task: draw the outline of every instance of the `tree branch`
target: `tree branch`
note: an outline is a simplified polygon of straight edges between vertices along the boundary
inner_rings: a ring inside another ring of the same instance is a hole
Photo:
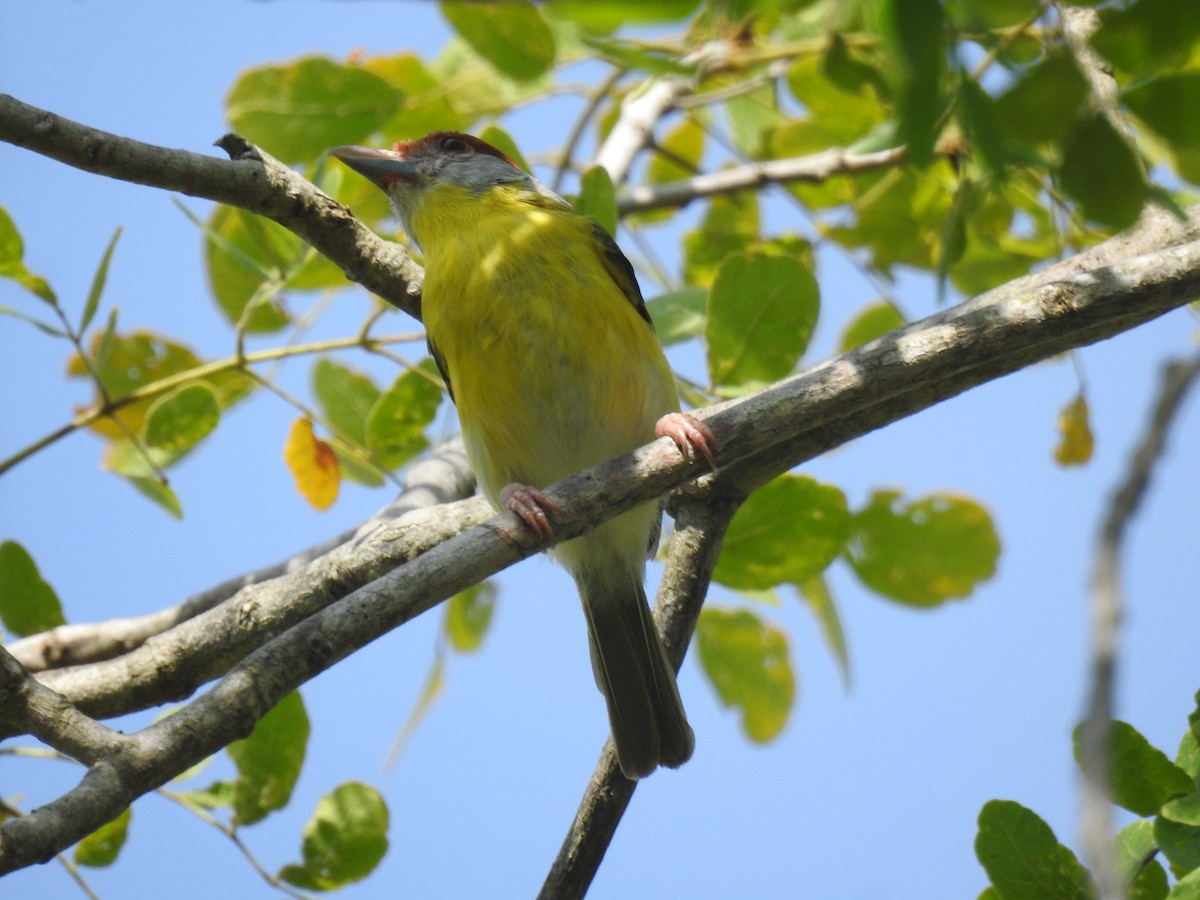
[[[683,207],[695,199],[760,187],[770,184],[796,182],[822,182],[837,174],[856,174],[894,166],[903,160],[905,149],[901,147],[868,153],[855,153],[846,149],[833,149],[798,158],[772,160],[735,167],[680,181],[631,187],[618,198],[618,212],[622,215],[668,207]]]
[[[231,156],[231,161],[147,144],[92,128],[0,94],[0,140],[34,151],[85,171],[216,201],[256,213],[283,225],[340,266],[347,277],[404,311],[420,319],[419,295],[423,271],[398,244],[382,240],[353,217],[347,208],[328,197],[301,176],[236,135],[226,135],[216,143]]]
[[[467,464],[459,441],[455,438],[428,458],[409,464],[404,480],[404,489],[394,501],[357,527],[313,546],[273,565],[234,577],[194,595],[175,605],[143,616],[109,620],[104,622],[69,624],[12,642],[6,648],[17,661],[31,672],[104,661],[126,654],[140,646],[148,639],[212,609],[246,588],[297,571],[349,542],[361,540],[381,526],[417,509],[430,507],[469,497],[474,491],[474,477]],[[113,689],[119,694],[126,685],[118,684]]]
[[[1127,889],[1116,868],[1112,840],[1110,723],[1114,715],[1115,680],[1124,603],[1121,585],[1122,553],[1125,535],[1148,488],[1153,469],[1165,448],[1169,429],[1176,418],[1186,393],[1200,375],[1200,354],[1187,362],[1173,361],[1165,367],[1151,418],[1130,462],[1126,475],[1111,497],[1098,540],[1092,571],[1089,685],[1081,739],[1082,797],[1080,817],[1080,837],[1103,900],[1122,900]]]

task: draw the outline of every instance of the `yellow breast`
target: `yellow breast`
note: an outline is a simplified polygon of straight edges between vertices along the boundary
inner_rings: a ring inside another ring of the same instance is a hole
[[[470,458],[486,494],[494,500],[501,487],[514,481],[541,486],[651,441],[658,417],[678,408],[673,376],[651,329],[607,271],[585,219],[568,210],[527,204],[516,190],[500,186],[475,197],[458,187],[436,186],[412,217],[413,230],[426,251],[422,309],[427,331],[448,369]]]

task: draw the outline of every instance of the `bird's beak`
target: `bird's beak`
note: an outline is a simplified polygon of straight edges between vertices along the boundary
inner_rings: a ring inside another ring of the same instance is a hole
[[[330,150],[329,154],[370,180],[385,191],[397,181],[411,181],[419,176],[415,163],[393,151],[359,146],[338,146]]]

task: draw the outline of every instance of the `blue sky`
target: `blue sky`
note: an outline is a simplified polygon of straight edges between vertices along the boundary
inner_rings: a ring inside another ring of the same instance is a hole
[[[804,468],[861,504],[875,487],[896,486],[912,496],[945,489],[976,497],[991,509],[1003,542],[999,573],[969,600],[930,612],[906,610],[863,592],[842,565],[830,573],[850,644],[854,683],[847,692],[812,619],[793,595],[763,614],[787,629],[800,685],[797,706],[782,738],[764,747],[750,745],[689,657],[679,683],[698,740],[695,758],[678,772],[659,772],[641,785],[590,895],[597,898],[649,896],[970,897],[987,883],[972,850],[979,807],[996,796],[1034,807],[1067,843],[1076,845],[1077,784],[1069,738],[1083,704],[1088,570],[1101,511],[1144,421],[1162,360],[1194,350],[1195,319],[1180,312],[1080,353],[1099,444],[1091,466],[1064,472],[1051,462],[1056,414],[1078,388],[1075,368],[1064,360],[1044,363],[858,440]],[[536,892],[577,805],[608,727],[588,664],[583,621],[568,577],[540,559],[504,573],[501,605],[481,653],[450,659],[445,692],[391,773],[381,765],[433,662],[440,612],[383,638],[303,689],[313,726],[307,765],[289,809],[244,832],[243,839],[270,870],[297,859],[300,828],[320,796],[347,779],[376,784],[390,805],[392,849],[374,877],[343,892],[346,897],[526,897]],[[100,444],[76,434],[0,477],[0,534],[28,548],[76,622],[149,612],[350,527],[387,501],[386,493],[351,487],[328,514],[312,513],[295,493],[279,456],[292,409],[266,395],[247,402],[172,477],[187,516],[176,523],[98,467]],[[244,67],[315,53],[343,58],[353,51],[435,54],[449,36],[434,4],[253,3],[217,0],[202,7],[47,1],[7,6],[0,31],[0,90],[78,121],[141,140],[207,154],[223,131],[223,94]],[[28,265],[48,279],[76,315],[113,229],[124,227],[105,295],[125,328],[144,327],[181,338],[206,357],[227,356],[233,340],[206,291],[199,235],[164,192],[89,175],[0,144],[0,200],[24,235]],[[1200,414],[1191,398],[1130,537],[1126,577],[1129,605],[1119,677],[1118,708],[1154,744],[1173,755],[1200,679],[1194,641],[1200,562],[1194,539]],[[267,890],[227,840],[165,799],[149,796],[135,804],[130,841],[114,868],[85,874],[101,897],[267,896]],[[13,320],[0,317],[0,457],[61,425],[89,393],[63,376],[65,348]],[[0,756],[0,794],[32,807],[55,796],[78,775],[69,764]],[[818,273],[825,305],[813,359],[831,352],[838,325],[874,292],[832,259]],[[81,896],[54,863],[6,878],[0,894],[49,898]],[[528,155],[562,139],[558,118],[526,110],[504,123]],[[365,294],[341,293],[316,334],[352,335],[370,306]],[[936,291],[926,280],[908,276],[897,289],[913,317],[936,311]],[[33,312],[38,302],[3,282],[0,303]],[[282,370],[282,382],[303,392],[308,363]],[[771,213],[777,227],[803,229],[788,207]],[[727,607],[742,602],[718,589],[710,601]],[[229,774],[220,760],[196,784]],[[391,331],[409,331],[413,323],[397,313]],[[183,198],[200,215],[208,205]],[[436,430],[454,432],[448,415]]]

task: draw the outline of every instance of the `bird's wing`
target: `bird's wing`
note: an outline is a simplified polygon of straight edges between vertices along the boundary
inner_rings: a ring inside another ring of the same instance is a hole
[[[454,394],[448,366],[445,359],[436,347],[431,339],[427,337],[427,346],[429,351],[446,386],[448,392],[452,401],[454,401]]]
[[[590,238],[605,269],[641,317],[653,328],[653,323],[644,303],[633,267],[604,227],[593,220],[589,220]]]

